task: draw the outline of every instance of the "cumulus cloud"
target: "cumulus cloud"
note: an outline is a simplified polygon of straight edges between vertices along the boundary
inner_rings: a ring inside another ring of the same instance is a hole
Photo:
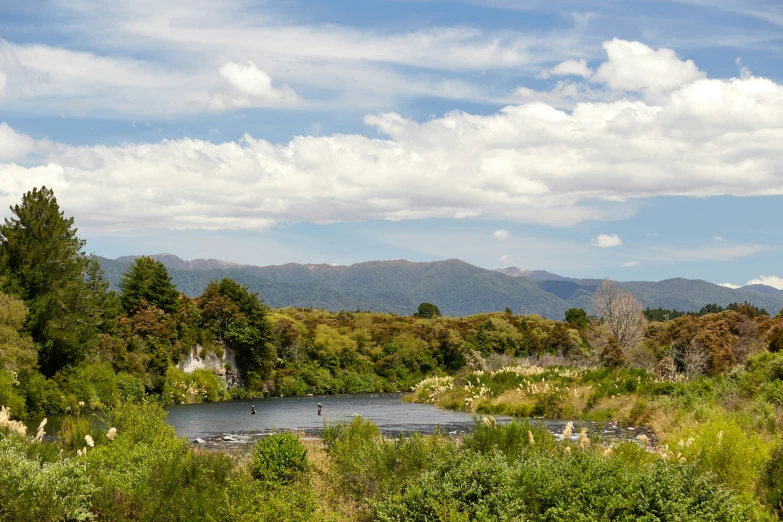
[[[622,245],[622,241],[617,235],[611,234],[600,234],[592,240],[591,244],[596,247],[604,248],[608,248],[617,247]]]
[[[764,285],[769,286],[775,288],[779,290],[783,290],[783,278],[776,276],[765,276],[763,275],[758,278],[748,281],[745,285]]]
[[[737,289],[741,287],[740,285],[736,285],[729,283],[723,283],[717,285],[719,286],[732,289]]]
[[[297,137],[286,143],[273,143],[247,135],[242,140],[217,143],[185,138],[160,142],[75,147],[33,140],[6,126],[0,128],[0,162],[27,160],[18,165],[0,163],[0,209],[17,201],[22,192],[37,184],[58,182],[60,202],[70,206],[80,220],[94,226],[144,227],[147,223],[175,228],[242,228],[268,226],[279,221],[322,222],[481,216],[522,222],[569,226],[585,220],[611,220],[634,206],[622,204],[634,199],[662,196],[783,195],[783,148],[783,86],[768,79],[754,78],[721,80],[698,78],[654,99],[582,102],[565,112],[541,101],[506,107],[494,114],[482,115],[454,112],[419,123],[395,113],[371,114],[363,120],[379,134],[375,138],[357,134]],[[284,96],[264,72],[252,65],[236,65],[223,70],[233,94],[254,99],[281,100]],[[661,256],[733,258],[764,250],[760,245],[717,245],[680,253],[662,252]],[[594,240],[598,245],[611,246],[613,236],[603,234]]]
[[[705,77],[692,60],[681,60],[673,50],[664,48],[655,50],[640,42],[621,40],[616,38],[603,44],[608,60],[600,65],[595,74],[591,77],[591,81],[607,85],[611,89],[623,91],[670,91]]]
[[[7,80],[7,76],[5,72],[0,71],[0,96],[4,95],[6,91]]]
[[[503,240],[507,239],[509,236],[509,232],[503,229],[498,229],[500,230],[497,230],[492,234],[494,238],[498,239]]]
[[[544,71],[538,75],[538,78],[545,79],[554,76],[580,76],[584,78],[588,78],[593,74],[593,70],[587,66],[586,60],[582,59],[578,60],[569,60],[562,62],[551,69]]]
[[[511,256],[507,255],[502,255],[498,257],[498,260],[504,263],[508,263],[512,260]]]
[[[244,63],[229,62],[220,67],[219,74],[231,87],[232,91],[228,93],[214,94],[209,101],[209,107],[214,110],[223,110],[237,108],[265,106],[290,106],[298,103],[302,100],[289,85],[285,84],[276,88],[272,84],[272,78],[263,70],[259,69],[251,59]]]
[[[718,235],[714,235],[712,239],[715,242],[725,242],[725,238],[722,237]]]
[[[631,262],[626,262],[621,264],[621,267],[637,267],[641,265],[636,261],[629,261]]]

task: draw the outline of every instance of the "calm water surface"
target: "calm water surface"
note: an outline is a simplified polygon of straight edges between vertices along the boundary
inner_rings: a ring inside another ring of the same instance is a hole
[[[323,428],[324,422],[349,421],[358,415],[373,422],[386,434],[397,434],[403,432],[414,432],[432,433],[439,426],[444,431],[465,431],[474,426],[473,416],[464,412],[440,410],[431,405],[402,403],[400,393],[383,393],[328,396],[272,398],[171,406],[166,408],[169,413],[167,419],[179,435],[190,439],[203,438],[226,434],[260,434],[283,430],[300,430],[310,433],[317,433]],[[322,404],[322,416],[317,415],[317,404]],[[253,415],[249,412],[254,404],[257,413]]]
[[[179,436],[187,437],[191,442],[198,438],[207,440],[209,444],[228,444],[249,442],[262,435],[282,430],[301,431],[318,436],[325,422],[349,421],[359,415],[375,423],[385,435],[395,435],[413,432],[432,433],[437,429],[453,435],[471,431],[475,426],[474,415],[464,412],[438,409],[431,405],[400,402],[402,395],[398,393],[383,393],[328,396],[273,398],[181,405],[167,407],[167,422],[173,426]],[[581,422],[575,420],[572,439],[577,440],[580,427],[586,428],[591,439],[600,438],[615,440],[632,438],[643,432],[654,441],[650,430],[623,428],[610,423]],[[558,437],[568,420],[530,419],[531,424],[542,424]],[[47,439],[53,440],[65,416],[51,416],[46,428]],[[89,415],[97,429],[107,429],[98,415]],[[34,433],[40,419],[28,421],[28,433]],[[508,422],[511,417],[497,416],[498,422]],[[322,416],[317,414],[318,403],[322,404]],[[256,410],[256,415],[250,415],[252,405]]]

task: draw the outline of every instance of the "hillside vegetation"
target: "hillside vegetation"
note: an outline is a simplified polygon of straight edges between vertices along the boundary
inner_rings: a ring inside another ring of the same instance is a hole
[[[568,308],[582,308],[589,311],[592,293],[601,281],[572,279],[541,271],[522,271],[518,269],[486,270],[455,259],[418,264],[403,260],[370,262],[346,266],[288,264],[262,267],[241,265],[226,267],[227,263],[213,260],[184,261],[172,255],[152,256],[166,265],[176,286],[188,296],[199,296],[210,281],[226,278],[234,279],[265,298],[266,303],[273,307],[321,308],[337,312],[343,310],[366,310],[410,315],[422,301],[437,303],[444,315],[456,317],[491,311],[503,311],[507,307],[517,313],[535,313],[551,319],[561,319]],[[783,292],[767,287],[731,289],[703,281],[680,279],[672,279],[659,282],[629,282],[617,284],[635,295],[646,307],[696,311],[708,304],[726,305],[736,302],[747,302],[759,307],[777,311],[783,307]],[[98,258],[108,280],[115,285],[134,258],[113,260]]]

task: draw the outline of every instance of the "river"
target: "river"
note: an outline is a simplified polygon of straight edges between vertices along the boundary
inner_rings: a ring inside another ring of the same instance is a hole
[[[193,442],[198,438],[210,445],[241,444],[275,431],[290,430],[315,435],[319,434],[325,423],[348,421],[359,415],[375,423],[385,435],[392,436],[413,432],[432,433],[438,430],[453,435],[469,432],[475,427],[475,415],[464,412],[439,409],[431,405],[400,402],[402,395],[398,393],[381,393],[302,397],[270,398],[167,406],[167,421],[179,435]],[[575,441],[580,427],[585,427],[592,439],[598,437],[615,440],[632,438],[642,432],[652,438],[649,430],[621,428],[611,423],[601,423],[574,421],[573,437]],[[530,423],[541,423],[557,436],[562,432],[567,420],[531,419]],[[53,435],[59,428],[62,416],[52,416],[47,426],[47,433]],[[33,434],[39,421],[29,421],[29,432]],[[498,416],[498,422],[508,422],[510,417]],[[322,404],[322,416],[318,415],[318,403]],[[256,415],[251,415],[251,406],[256,408]],[[98,415],[91,417],[99,424]]]

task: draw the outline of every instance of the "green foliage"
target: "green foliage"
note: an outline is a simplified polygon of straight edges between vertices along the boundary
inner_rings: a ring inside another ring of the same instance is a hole
[[[695,464],[699,471],[713,474],[719,482],[737,490],[753,493],[762,471],[769,458],[769,447],[758,435],[745,431],[736,421],[727,416],[720,416],[703,424],[693,431],[686,431],[679,436],[683,440],[693,439],[692,444],[678,448],[687,459]]]
[[[279,433],[264,437],[256,443],[252,459],[252,473],[255,478],[261,481],[288,484],[304,476],[308,470],[307,459],[307,451],[302,445],[297,436],[289,433]]]
[[[22,202],[11,208],[13,216],[0,225],[0,270],[2,290],[23,300],[29,311],[26,328],[40,347],[39,362],[46,374],[51,375],[67,365],[79,362],[97,342],[97,334],[103,321],[103,295],[108,285],[89,284],[90,260],[81,252],[85,242],[77,237],[72,218],[65,218],[52,191],[42,186],[24,194]]]
[[[357,416],[351,423],[324,426],[323,439],[333,463],[333,480],[341,485],[344,490],[361,499],[375,498],[397,491],[407,480],[432,466],[433,463],[455,452],[456,448],[452,441],[441,436],[425,436],[415,433],[390,440],[383,439],[376,425]]]
[[[0,435],[0,520],[20,520],[52,521],[69,520],[80,521],[93,519],[90,510],[90,498],[95,490],[87,476],[84,465],[78,460],[57,458],[53,461],[47,461],[35,455],[30,456],[26,443],[17,437]]]
[[[588,324],[586,312],[580,308],[570,308],[565,313],[565,321],[570,324],[577,328],[582,329],[586,328]]]
[[[418,307],[417,312],[414,313],[414,317],[425,318],[427,319],[440,316],[441,314],[439,309],[436,305],[426,302],[422,302]]]
[[[37,354],[32,339],[20,333],[29,313],[22,301],[0,292],[0,368],[17,373],[30,369],[37,363]]]
[[[145,302],[168,313],[175,313],[179,305],[179,292],[173,283],[164,264],[149,257],[143,256],[138,258],[131,264],[123,275],[118,285],[121,291],[120,299],[123,307],[126,311],[132,311]]]
[[[783,443],[779,443],[772,453],[770,459],[767,463],[763,471],[760,490],[768,505],[772,507],[779,517],[783,516]]]

